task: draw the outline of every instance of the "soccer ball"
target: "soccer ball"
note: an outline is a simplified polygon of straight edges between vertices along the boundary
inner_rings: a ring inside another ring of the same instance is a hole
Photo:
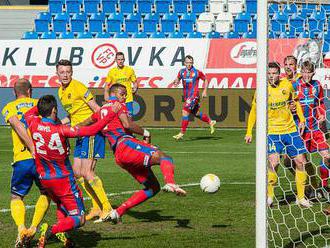
[[[216,175],[212,174],[208,174],[204,176],[203,176],[200,182],[200,186],[203,192],[212,193],[213,193],[217,192],[220,186],[220,180]]]

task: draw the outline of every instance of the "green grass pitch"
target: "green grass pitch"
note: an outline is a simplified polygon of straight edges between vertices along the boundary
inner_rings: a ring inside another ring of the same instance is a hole
[[[189,129],[184,141],[177,142],[172,139],[173,135],[177,133],[179,129],[152,129],[152,141],[174,158],[176,166],[176,179],[178,184],[191,184],[184,188],[189,192],[186,197],[180,198],[172,194],[160,192],[157,196],[134,208],[123,217],[123,223],[116,225],[109,223],[96,224],[89,222],[83,227],[73,232],[72,236],[78,247],[224,247],[255,247],[255,164],[254,145],[244,145],[244,130],[217,130],[214,135],[210,135],[208,129],[201,130]],[[0,128],[0,171],[1,175],[0,186],[0,232],[1,242],[0,247],[13,247],[16,236],[16,227],[10,215],[10,191],[11,163],[12,159],[10,129],[6,128]],[[102,179],[107,193],[111,194],[140,189],[140,185],[114,163],[112,154],[107,150],[106,159],[98,161],[97,173]],[[213,173],[219,176],[222,184],[219,191],[214,194],[203,193],[198,185],[194,185],[207,173]],[[110,197],[112,204],[116,207],[131,195],[122,193]],[[34,205],[38,195],[35,185],[25,200],[26,205]],[[55,221],[55,206],[52,205],[44,220],[50,224]],[[28,208],[26,212],[27,226],[30,224],[34,208]],[[153,170],[163,185],[163,180],[158,166],[154,166]],[[61,247],[60,243],[55,240],[50,242],[49,247]],[[90,206],[91,202],[87,199],[85,203],[87,210]]]

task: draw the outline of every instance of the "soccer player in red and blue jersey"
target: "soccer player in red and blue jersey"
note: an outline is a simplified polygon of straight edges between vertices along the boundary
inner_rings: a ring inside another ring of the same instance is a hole
[[[110,98],[107,104],[102,106],[100,112],[94,113],[90,118],[86,120],[84,124],[89,124],[102,119],[104,115],[108,115],[112,110],[111,106],[119,102],[122,104],[122,107],[116,115],[116,116],[102,131],[103,135],[107,138],[113,151],[116,163],[122,168],[132,175],[139,183],[144,185],[144,189],[137,192],[115,210],[111,211],[110,215],[102,219],[102,221],[109,219],[116,223],[129,209],[139,204],[156,195],[160,190],[160,185],[151,168],[154,165],[159,165],[165,182],[164,191],[175,193],[180,196],[186,195],[186,192],[175,183],[174,176],[174,166],[173,159],[153,145],[149,144],[150,140],[150,133],[131,120],[129,113],[125,105],[125,101],[127,93],[125,86],[118,84],[113,84],[110,89]],[[145,140],[141,141],[133,136],[133,133],[143,136]]]
[[[58,124],[57,113],[57,103],[55,97],[51,95],[46,95],[39,99],[37,106],[28,111],[25,116],[33,141],[35,148],[35,160],[37,172],[41,183],[46,192],[57,205],[57,214],[58,222],[50,227],[45,222],[41,227],[41,238],[40,236],[38,247],[44,247],[49,237],[58,233],[68,231],[81,226],[85,223],[84,207],[82,194],[76,183],[72,167],[69,160],[68,137],[78,137],[95,135],[99,131],[114,117],[115,113],[120,108],[117,103],[117,108],[112,109],[113,111],[103,115],[103,119],[89,127],[70,127],[62,124]],[[63,241],[67,247],[71,243],[68,239]],[[40,113],[42,118],[38,117]]]
[[[320,124],[325,121],[326,115],[326,108],[324,102],[324,96],[323,89],[319,81],[312,79],[315,73],[315,65],[308,61],[305,61],[301,67],[301,78],[297,79],[293,84],[293,86],[296,91],[306,119],[306,127],[302,137],[305,143],[307,150],[311,153],[318,152],[322,157],[323,163],[321,163],[320,172],[322,180],[322,186],[325,187],[327,186],[327,180],[329,176],[329,170],[328,172],[330,155],[329,152],[329,147],[326,141],[325,135],[320,129]]]
[[[199,71],[193,66],[194,60],[192,56],[188,55],[185,58],[184,63],[186,67],[180,70],[176,78],[173,83],[176,88],[182,80],[183,87],[184,99],[184,103],[182,111],[182,117],[181,130],[179,134],[172,137],[177,140],[182,139],[185,133],[189,123],[189,114],[192,114],[204,122],[208,123],[210,125],[211,133],[212,135],[216,129],[214,127],[217,121],[211,120],[208,115],[202,113],[200,109],[199,83],[199,79],[204,81],[204,89],[202,94],[202,98],[207,97],[208,82],[203,72]]]

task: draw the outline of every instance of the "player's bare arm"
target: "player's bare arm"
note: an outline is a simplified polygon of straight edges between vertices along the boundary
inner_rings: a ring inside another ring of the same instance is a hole
[[[178,87],[180,83],[180,79],[179,78],[175,78],[173,82],[172,82],[175,87]]]
[[[138,84],[135,80],[133,83],[132,81],[132,93],[135,94],[137,92],[138,88]]]
[[[71,121],[69,116],[64,117],[66,118],[61,119],[61,124],[66,125],[70,123]]]
[[[13,116],[8,120],[11,126],[15,131],[33,155],[34,152],[34,147],[32,139],[29,135],[26,129],[23,124],[18,118],[17,116]]]
[[[93,99],[88,102],[87,103],[90,108],[91,108],[94,113],[99,111],[100,110],[100,106],[96,103],[95,99]]]
[[[208,81],[206,78],[204,81],[204,89],[202,93],[202,98],[206,98],[207,96],[208,82]]]

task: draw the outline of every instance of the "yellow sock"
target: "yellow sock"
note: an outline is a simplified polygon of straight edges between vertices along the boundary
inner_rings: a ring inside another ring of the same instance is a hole
[[[12,199],[10,205],[12,218],[13,218],[19,230],[20,229],[25,228],[25,206],[23,201],[19,199]]]
[[[95,209],[101,209],[102,205],[98,199],[94,191],[86,180],[82,177],[77,180],[84,189],[87,194],[91,200],[92,202],[92,208]],[[95,200],[96,198],[97,200]]]
[[[305,164],[305,170],[308,175],[310,179],[310,182],[313,188],[316,189],[318,188],[318,184],[316,172],[315,168],[311,162],[309,162]]]
[[[296,181],[297,195],[299,201],[305,197],[305,185],[307,177],[307,173],[304,171],[296,170],[296,178],[295,176]]]
[[[34,215],[32,221],[31,227],[38,227],[38,226],[42,220],[45,214],[48,209],[50,203],[50,199],[45,195],[40,195],[35,207]]]
[[[274,186],[277,182],[277,175],[275,171],[269,169],[268,172],[268,181],[267,192],[267,196],[273,199],[274,197]]]
[[[104,190],[102,181],[99,177],[95,176],[94,179],[89,181],[90,186],[91,186],[96,194],[102,205],[102,210],[108,211],[112,210],[112,207],[107,197],[105,190]]]

